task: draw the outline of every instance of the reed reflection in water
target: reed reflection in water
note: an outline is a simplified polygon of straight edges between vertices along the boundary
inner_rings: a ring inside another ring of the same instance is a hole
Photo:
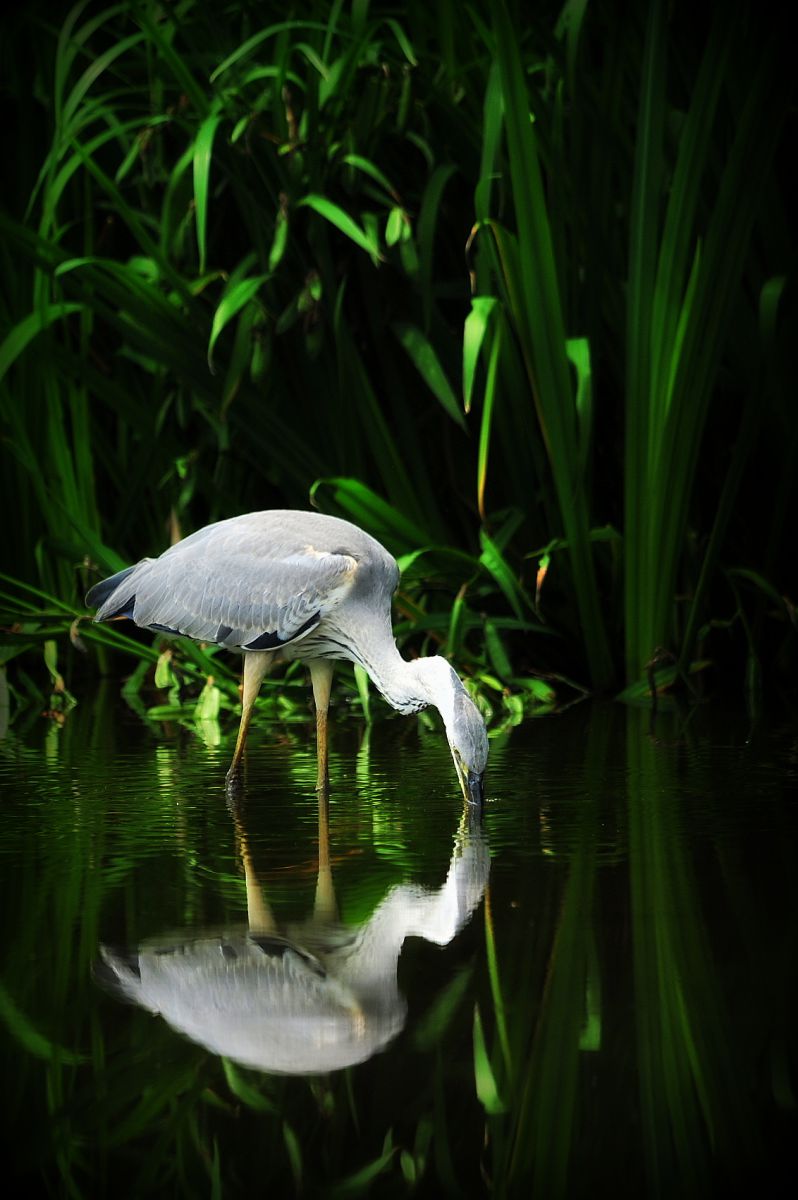
[[[229,814],[217,781],[227,748],[204,749],[190,733],[176,731],[156,742],[123,722],[107,700],[76,709],[58,733],[10,735],[0,745],[0,915],[3,959],[0,999],[5,1159],[26,1186],[89,1197],[275,1194],[329,1194],[590,1197],[600,1194],[647,1197],[772,1194],[796,1136],[796,794],[798,747],[793,728],[757,728],[709,711],[658,716],[601,704],[499,732],[493,741],[484,824],[490,839],[490,883],[485,835],[465,822],[437,736],[376,722],[369,749],[355,720],[336,722],[335,773],[347,784],[331,794],[328,829],[314,793],[315,761],[308,725],[279,726],[250,759],[246,810]],[[109,948],[100,969],[162,1016],[117,1004],[91,978],[101,945]]]

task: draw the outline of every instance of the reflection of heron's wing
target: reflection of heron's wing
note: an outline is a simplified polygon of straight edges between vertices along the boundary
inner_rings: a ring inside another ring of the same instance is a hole
[[[213,1052],[258,1069],[291,1074],[325,1072],[365,1060],[397,1032],[403,1022],[403,1004],[394,1012],[367,1014],[354,993],[325,969],[320,960],[286,938],[241,935],[201,938],[168,947],[141,948],[136,956],[121,956],[101,947],[102,957],[114,987],[128,999],[162,1016],[174,1027]]]

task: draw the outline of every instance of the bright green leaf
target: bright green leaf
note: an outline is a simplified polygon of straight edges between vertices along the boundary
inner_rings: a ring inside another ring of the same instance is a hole
[[[379,247],[356,222],[338,205],[321,195],[309,194],[297,203],[297,207],[309,207],[338,229],[355,244],[368,253],[376,263],[381,258]]]
[[[193,170],[196,226],[199,257],[199,270],[202,274],[206,269],[207,235],[210,168],[214,138],[221,119],[221,113],[213,113],[205,118],[198,131],[194,142]]]
[[[213,350],[218,338],[225,327],[256,294],[269,277],[268,275],[260,275],[240,280],[232,287],[225,291],[214,314],[207,354],[209,369],[213,370]]]
[[[499,301],[493,296],[474,296],[471,302],[471,309],[465,321],[463,339],[463,389],[464,409],[467,414],[471,407],[474,381],[479,353],[489,325],[490,319]]]

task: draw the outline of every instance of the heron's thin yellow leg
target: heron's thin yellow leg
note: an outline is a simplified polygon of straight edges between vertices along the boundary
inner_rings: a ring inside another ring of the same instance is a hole
[[[327,789],[328,785],[327,722],[327,717],[333,672],[333,666],[331,660],[319,659],[309,663],[316,711],[317,739],[317,790],[322,791]]]
[[[233,758],[227,776],[228,780],[236,777],[242,757],[255,700],[258,694],[262,680],[270,668],[274,656],[269,652],[248,651],[244,653],[242,700],[242,712],[238,735]]]

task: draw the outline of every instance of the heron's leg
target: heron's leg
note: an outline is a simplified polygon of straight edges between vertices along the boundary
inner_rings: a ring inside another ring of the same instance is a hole
[[[327,717],[333,672],[333,665],[330,660],[318,659],[309,663],[316,711],[317,739],[317,791],[327,790],[328,785],[327,722]]]
[[[245,744],[255,700],[258,694],[262,680],[272,665],[273,654],[269,652],[249,651],[244,653],[242,700],[242,712],[238,735],[233,758],[227,776],[229,781],[237,776]]]

